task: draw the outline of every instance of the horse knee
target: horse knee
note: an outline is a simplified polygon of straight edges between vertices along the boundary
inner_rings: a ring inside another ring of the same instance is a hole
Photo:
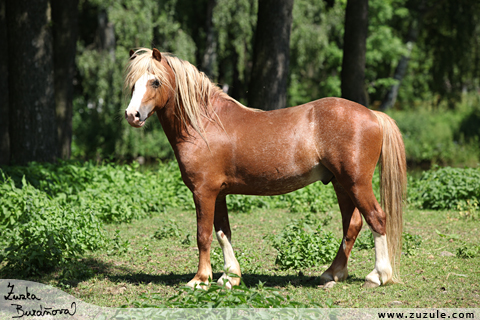
[[[199,250],[205,249],[209,249],[211,245],[213,238],[213,237],[212,233],[208,233],[202,232],[198,231],[200,232],[197,232],[197,243]]]

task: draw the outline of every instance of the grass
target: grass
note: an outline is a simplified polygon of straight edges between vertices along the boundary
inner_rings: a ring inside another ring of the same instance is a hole
[[[365,308],[376,307],[432,307],[439,308],[478,307],[480,299],[480,253],[471,258],[461,258],[456,256],[458,248],[476,248],[480,226],[480,220],[463,218],[457,211],[431,211],[408,209],[405,216],[405,232],[422,238],[422,243],[416,254],[402,258],[402,283],[373,289],[362,288],[365,276],[374,268],[374,250],[354,250],[349,263],[350,277],[328,290],[319,285],[318,278],[328,265],[298,270],[284,270],[275,264],[276,252],[265,236],[279,233],[289,221],[302,215],[278,209],[270,210],[261,209],[246,213],[230,213],[234,249],[241,266],[245,287],[257,291],[259,284],[265,288],[273,288],[282,296],[305,305]],[[198,260],[195,237],[196,229],[194,212],[171,209],[148,218],[127,223],[106,225],[107,235],[114,243],[103,250],[88,254],[71,265],[55,271],[27,279],[53,285],[86,302],[108,307],[154,305],[179,293],[179,288],[190,280],[196,271]],[[340,213],[334,209],[326,213],[314,214],[320,220],[324,220],[327,214],[334,218],[324,229],[341,238]],[[212,260],[215,280],[220,277],[223,262],[219,246],[214,239],[212,246]],[[3,274],[3,278],[16,276]],[[165,237],[154,237],[166,233]]]
[[[350,259],[348,280],[326,291],[317,279],[328,266],[329,255],[334,254],[342,233],[333,187],[317,183],[287,195],[274,197],[229,196],[228,201],[234,248],[243,273],[242,286],[231,291],[211,286],[207,292],[186,290],[183,286],[193,277],[197,269],[198,257],[194,208],[191,195],[181,180],[177,165],[173,162],[161,165],[155,170],[142,170],[136,165],[81,163],[66,162],[55,165],[32,164],[27,167],[5,167],[0,173],[0,278],[15,278],[51,284],[85,301],[101,306],[120,307],[166,306],[171,307],[335,307],[477,307],[480,295],[479,280],[480,245],[476,241],[480,224],[478,204],[480,197],[478,169],[435,168],[416,178],[409,175],[409,208],[406,212],[402,269],[403,283],[370,290],[361,288],[365,277],[374,267],[374,254],[368,232],[361,235]],[[221,275],[223,263],[221,250],[214,239],[211,255],[215,281]],[[21,272],[19,266],[32,266],[31,257],[49,257],[53,251],[56,257],[40,260],[32,272]],[[74,213],[92,218],[84,223]],[[378,174],[372,182],[378,187]],[[34,245],[47,242],[51,247]],[[142,197],[138,197],[138,190],[142,190]]]

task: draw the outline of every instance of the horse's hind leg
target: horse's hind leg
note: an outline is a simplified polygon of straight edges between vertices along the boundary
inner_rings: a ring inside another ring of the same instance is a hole
[[[338,182],[335,178],[332,182],[336,193],[342,217],[343,234],[343,238],[336,256],[331,265],[321,276],[320,279],[322,284],[333,281],[337,282],[345,280],[348,275],[347,265],[349,256],[355,241],[362,227],[362,218],[359,211],[356,207],[348,194]]]
[[[224,285],[224,279],[227,279],[226,286],[230,288],[235,285],[239,285],[241,273],[239,263],[235,257],[231,242],[231,231],[228,216],[227,206],[225,197],[219,197],[216,202],[215,207],[215,212],[214,223],[217,239],[222,249],[224,260],[224,273],[218,281],[220,285]],[[226,274],[235,274],[239,277],[231,277]]]
[[[352,199],[356,206],[364,217],[374,236],[375,250],[375,268],[366,278],[365,287],[374,287],[392,282],[393,272],[388,252],[386,232],[386,216],[384,212],[373,194],[372,186],[370,181],[367,182],[354,184],[350,189]]]

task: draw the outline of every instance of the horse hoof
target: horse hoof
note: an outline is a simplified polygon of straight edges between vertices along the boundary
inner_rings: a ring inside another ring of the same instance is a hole
[[[234,286],[236,286],[240,285],[240,278],[236,278],[224,276],[222,276],[217,282],[218,285],[222,286],[226,285],[224,286],[228,289],[230,289]]]
[[[379,286],[379,284],[368,280],[367,279],[363,285],[363,288],[375,288]]]
[[[330,282],[326,282],[323,287],[325,289],[333,288],[336,284],[336,282],[334,281],[328,281]]]
[[[330,274],[325,273],[320,276],[320,285],[324,285],[330,282],[335,282],[335,280],[334,280],[332,275]]]
[[[232,285],[230,281],[227,280],[229,279],[224,278],[220,278],[217,282],[218,285],[221,286],[225,286],[225,288],[230,289],[232,288]]]
[[[207,289],[209,284],[208,281],[203,282],[199,280],[192,279],[192,280],[185,285],[193,289],[200,289],[205,290]]]
[[[348,271],[347,267],[344,267],[343,269],[335,271],[327,271],[323,273],[320,277],[320,284],[323,285],[327,284],[329,282],[339,282],[344,281],[347,279],[348,275]]]

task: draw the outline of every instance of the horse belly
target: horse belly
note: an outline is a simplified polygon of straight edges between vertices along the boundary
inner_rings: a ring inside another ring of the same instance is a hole
[[[251,195],[278,195],[288,193],[302,188],[317,181],[322,181],[325,185],[333,178],[333,174],[320,163],[313,166],[308,170],[298,170],[298,168],[286,168],[272,167],[273,170],[256,175],[245,177],[240,184],[233,188],[234,193],[237,193]]]

